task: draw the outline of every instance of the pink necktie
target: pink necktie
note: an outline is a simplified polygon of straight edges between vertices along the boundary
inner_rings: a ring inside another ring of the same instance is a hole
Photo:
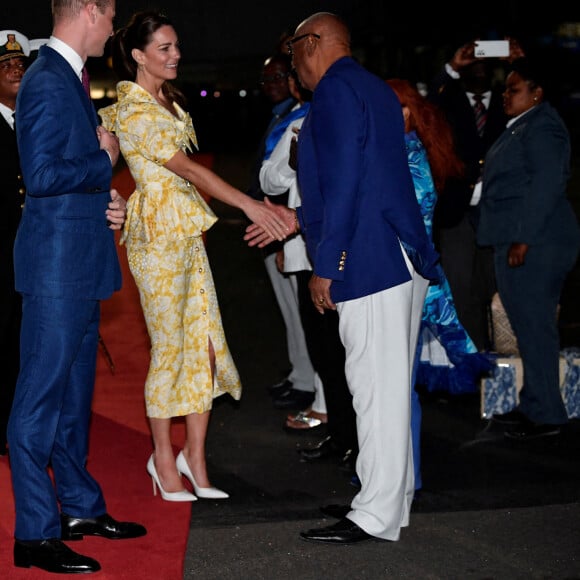
[[[83,67],[82,72],[81,81],[82,79],[82,84],[86,92],[90,99],[90,84],[89,75],[87,70],[86,67]]]

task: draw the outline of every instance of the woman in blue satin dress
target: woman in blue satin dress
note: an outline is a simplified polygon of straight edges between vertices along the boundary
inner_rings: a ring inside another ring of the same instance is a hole
[[[424,307],[419,349],[419,364],[416,383],[424,385],[430,391],[442,390],[453,394],[472,393],[478,391],[478,380],[482,372],[489,369],[489,358],[484,354],[479,352],[458,318],[449,285],[440,265],[441,284],[429,286]],[[432,238],[433,217],[438,191],[448,179],[459,177],[463,170],[462,163],[455,154],[451,130],[439,110],[429,102],[407,80],[391,79],[387,82],[393,89],[401,102],[405,119],[407,155],[417,197],[426,228]]]
[[[478,389],[478,382],[481,375],[491,369],[491,361],[485,353],[480,353],[458,318],[450,288],[441,266],[439,265],[441,283],[429,286],[425,300],[414,371],[414,386],[423,385],[430,391],[445,391],[451,394],[475,393]],[[395,92],[401,103],[405,122],[405,138],[409,164],[419,205],[428,234],[432,237],[433,216],[438,192],[447,180],[460,177],[463,171],[463,164],[455,154],[451,129],[439,109],[427,100],[407,81],[390,78],[387,82]],[[418,394],[415,387],[412,393],[412,412],[411,423],[415,469],[415,490],[420,489],[422,485],[420,471],[420,442],[421,408]]]
[[[478,380],[482,373],[490,369],[488,356],[478,352],[475,345],[458,318],[449,284],[440,266],[437,267],[441,270],[441,283],[429,286],[424,306],[418,353],[417,383],[425,386],[430,391],[443,390],[453,394],[472,393],[478,391]],[[419,204],[428,233],[432,237],[432,219],[437,196],[431,175],[426,148],[418,137],[416,131],[412,130],[405,134],[409,163]]]

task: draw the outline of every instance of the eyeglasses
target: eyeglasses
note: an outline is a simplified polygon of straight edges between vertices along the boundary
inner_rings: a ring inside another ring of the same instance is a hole
[[[286,79],[289,75],[289,73],[283,73],[279,72],[274,74],[261,77],[259,81],[259,85],[270,84],[274,84],[279,82],[284,79]]]
[[[297,36],[286,42],[287,51],[290,56],[293,56],[294,52],[293,49],[293,45],[301,40],[306,38],[310,36],[312,36],[318,39],[322,38],[319,34],[313,33],[306,33],[301,35]]]

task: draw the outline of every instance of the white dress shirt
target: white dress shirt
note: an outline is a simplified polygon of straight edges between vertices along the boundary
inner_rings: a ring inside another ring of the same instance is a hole
[[[0,113],[4,118],[11,128],[14,130],[14,118],[13,116],[14,112],[12,109],[1,103],[0,104]]]
[[[259,176],[261,189],[268,195],[279,195],[288,191],[288,207],[295,208],[301,206],[301,197],[297,181],[296,172],[288,164],[291,140],[297,136],[292,128],[300,128],[304,118],[300,118],[290,123],[273,150],[269,158],[263,161]],[[313,269],[307,255],[305,241],[300,233],[287,240],[284,244],[284,271],[288,273]]]
[[[47,44],[51,48],[60,54],[69,64],[73,69],[81,82],[82,82],[82,70],[84,66],[84,63],[81,57],[68,45],[59,39],[53,36],[51,36]]]

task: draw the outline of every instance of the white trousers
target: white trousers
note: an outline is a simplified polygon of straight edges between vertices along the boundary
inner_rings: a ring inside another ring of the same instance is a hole
[[[411,376],[422,312],[428,281],[417,274],[407,259],[407,264],[413,276],[411,281],[366,297],[338,303],[340,335],[346,350],[346,375],[356,415],[359,450],[356,465],[356,471],[361,483],[361,489],[353,500],[347,517],[370,535],[392,541],[399,540],[401,527],[408,526],[414,490],[414,475],[410,420]]]
[[[313,402],[311,406],[311,410],[318,413],[325,414],[327,413],[327,410],[322,380],[319,375],[315,371],[314,380],[314,394],[315,394]]]
[[[305,336],[300,317],[296,276],[292,274],[283,274],[278,270],[275,259],[275,253],[270,253],[264,260],[266,269],[270,279],[286,328],[288,356],[292,369],[287,379],[292,382],[294,388],[300,390],[314,392],[314,370],[308,353]]]

